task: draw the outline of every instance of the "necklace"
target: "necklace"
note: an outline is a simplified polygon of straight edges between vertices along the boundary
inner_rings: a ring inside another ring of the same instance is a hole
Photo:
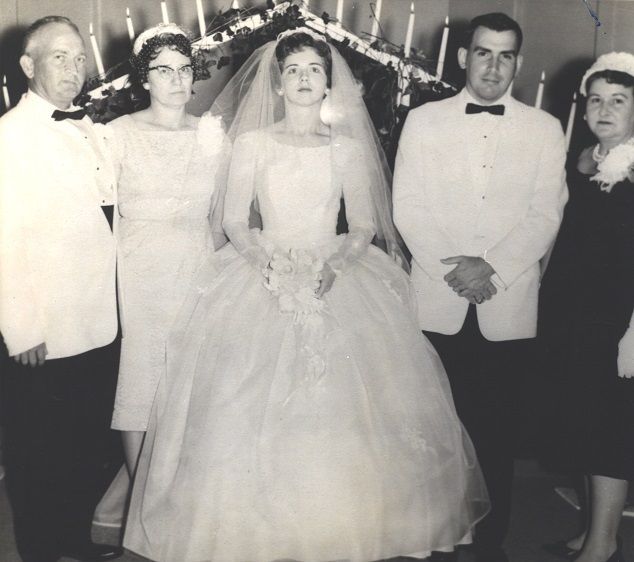
[[[601,144],[597,143],[594,148],[592,152],[592,158],[597,164],[603,162],[609,152],[609,150],[605,152],[607,153],[601,154],[600,151],[600,145]]]

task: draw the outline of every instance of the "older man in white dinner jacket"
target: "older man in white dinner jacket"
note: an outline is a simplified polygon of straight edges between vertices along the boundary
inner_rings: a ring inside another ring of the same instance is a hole
[[[474,442],[491,497],[492,511],[476,528],[476,559],[492,562],[507,560],[501,547],[508,523],[512,472],[513,411],[517,379],[527,357],[527,343],[536,336],[537,303],[541,260],[555,239],[567,197],[564,169],[564,139],[559,122],[543,111],[522,104],[511,97],[509,88],[522,62],[519,52],[523,35],[517,23],[504,14],[482,15],[472,21],[464,47],[459,50],[459,62],[467,72],[467,85],[456,97],[424,105],[410,112],[401,135],[394,179],[394,219],[412,255],[412,280],[417,297],[419,323],[441,356],[451,383],[457,410]]]
[[[63,556],[89,561],[108,560],[121,555],[121,548],[94,544],[90,535],[92,514],[109,475],[103,473],[109,441],[116,443],[116,435],[109,430],[118,357],[115,285],[115,241],[105,212],[111,211],[114,197],[114,172],[105,151],[104,141],[83,111],[71,105],[86,80],[86,51],[76,26],[65,17],[51,16],[38,20],[27,31],[20,63],[30,87],[18,105],[0,118],[0,330],[10,357],[2,373],[5,404],[7,487],[13,510],[17,547],[24,562],[53,562]]]

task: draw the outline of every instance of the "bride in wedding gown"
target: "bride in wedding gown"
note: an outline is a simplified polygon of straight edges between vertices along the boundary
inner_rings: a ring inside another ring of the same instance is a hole
[[[355,81],[343,58],[318,35],[301,27],[258,49],[218,98],[211,111],[224,117],[234,147],[227,168],[223,226],[231,242],[200,272],[175,325],[167,350],[168,370],[160,384],[137,472],[124,543],[128,549],[162,562],[370,561],[406,555],[424,558],[433,550],[452,551],[455,545],[470,542],[473,526],[488,510],[487,494],[470,440],[457,418],[444,368],[434,350],[415,325],[408,279],[389,212],[389,171]],[[337,236],[336,227],[343,198],[348,232]],[[257,210],[263,228],[250,228],[250,217]]]

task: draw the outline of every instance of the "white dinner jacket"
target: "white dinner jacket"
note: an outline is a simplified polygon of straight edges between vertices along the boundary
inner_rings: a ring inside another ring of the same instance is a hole
[[[457,296],[442,278],[456,266],[441,264],[441,258],[460,255],[485,257],[497,273],[498,293],[490,300],[476,307],[480,329],[485,338],[495,341],[534,337],[536,333],[538,291],[540,275],[539,261],[547,252],[557,234],[568,193],[565,182],[565,142],[559,122],[547,113],[521,103],[509,96],[504,100],[506,108],[505,115],[500,117],[499,139],[484,199],[476,202],[476,191],[472,185],[469,141],[461,132],[467,128],[465,109],[467,96],[462,93],[448,99],[426,104],[409,112],[399,143],[393,189],[395,223],[413,256],[411,277],[417,297],[420,329],[453,335],[462,328],[469,304],[465,298]]]
[[[12,356],[45,342],[49,359],[71,356],[109,344],[116,337],[117,323],[115,288],[115,241],[101,206],[114,203],[113,168],[106,158],[103,141],[87,116],[82,122],[55,121],[50,117],[55,107],[30,90],[18,105],[0,119],[0,332]]]

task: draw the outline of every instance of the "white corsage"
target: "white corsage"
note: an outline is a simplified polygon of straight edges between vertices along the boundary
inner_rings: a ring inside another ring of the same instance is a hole
[[[205,112],[201,117],[198,124],[197,133],[197,141],[205,156],[212,157],[216,155],[220,152],[225,140],[225,135],[222,123],[222,117],[213,115],[209,112]]]
[[[608,152],[604,159],[598,162],[597,166],[598,172],[590,179],[600,183],[600,187],[602,191],[610,192],[615,184],[629,177],[631,181],[634,180],[634,136],[627,141],[613,148]]]
[[[278,300],[280,312],[292,314],[296,323],[305,323],[312,315],[320,313],[324,306],[324,302],[316,296],[321,280],[321,271],[323,267],[323,260],[315,258],[307,251],[291,249],[287,252],[275,251],[271,258],[268,271],[267,280],[264,285]]]

